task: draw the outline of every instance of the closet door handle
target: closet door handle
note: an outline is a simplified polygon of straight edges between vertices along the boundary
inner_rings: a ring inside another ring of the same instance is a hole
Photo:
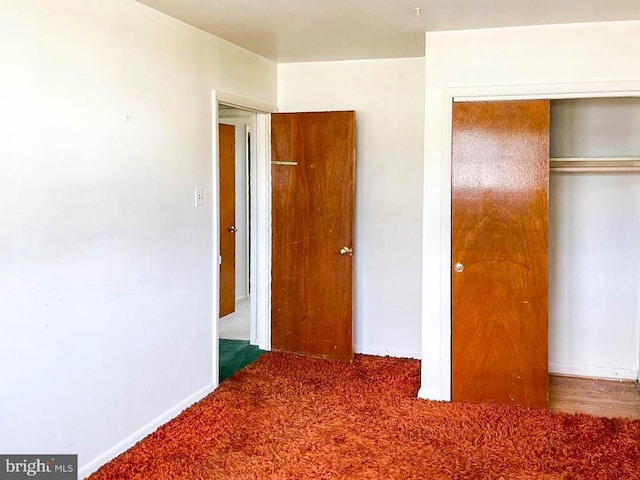
[[[464,269],[464,265],[460,263],[456,263],[454,267],[455,272],[458,273],[462,273]]]

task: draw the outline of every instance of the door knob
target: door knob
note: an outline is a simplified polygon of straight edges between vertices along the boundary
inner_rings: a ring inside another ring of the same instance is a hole
[[[460,263],[456,263],[454,267],[455,272],[459,273],[463,272],[464,268],[464,265]]]
[[[340,255],[344,256],[346,255],[353,256],[354,251],[353,248],[352,248],[345,246],[339,250]]]
[[[232,226],[228,228],[228,231],[232,233],[235,233],[239,230],[234,226]]]

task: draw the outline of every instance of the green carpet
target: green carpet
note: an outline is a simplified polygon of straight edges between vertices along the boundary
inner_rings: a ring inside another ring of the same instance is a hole
[[[266,352],[261,350],[256,346],[250,345],[248,341],[237,340],[219,339],[219,376],[220,382],[230,377],[235,373],[254,361]]]

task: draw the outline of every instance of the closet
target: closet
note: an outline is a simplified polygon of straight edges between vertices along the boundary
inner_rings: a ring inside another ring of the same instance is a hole
[[[452,396],[454,400],[521,404],[545,408],[548,404],[548,374],[637,380],[640,358],[640,134],[640,102],[635,98],[603,98],[595,99],[455,103],[453,108],[452,175]]]
[[[551,101],[549,238],[549,373],[579,376],[637,380],[640,355],[640,99],[632,97],[560,100]]]

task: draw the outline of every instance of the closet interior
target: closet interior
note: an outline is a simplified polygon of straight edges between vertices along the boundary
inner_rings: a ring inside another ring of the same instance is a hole
[[[551,375],[615,380],[627,388],[624,392],[636,392],[639,400],[638,384],[640,363],[640,97],[551,100],[551,113],[549,209],[549,371]],[[613,384],[590,382],[596,391]],[[635,407],[640,419],[640,406]]]

